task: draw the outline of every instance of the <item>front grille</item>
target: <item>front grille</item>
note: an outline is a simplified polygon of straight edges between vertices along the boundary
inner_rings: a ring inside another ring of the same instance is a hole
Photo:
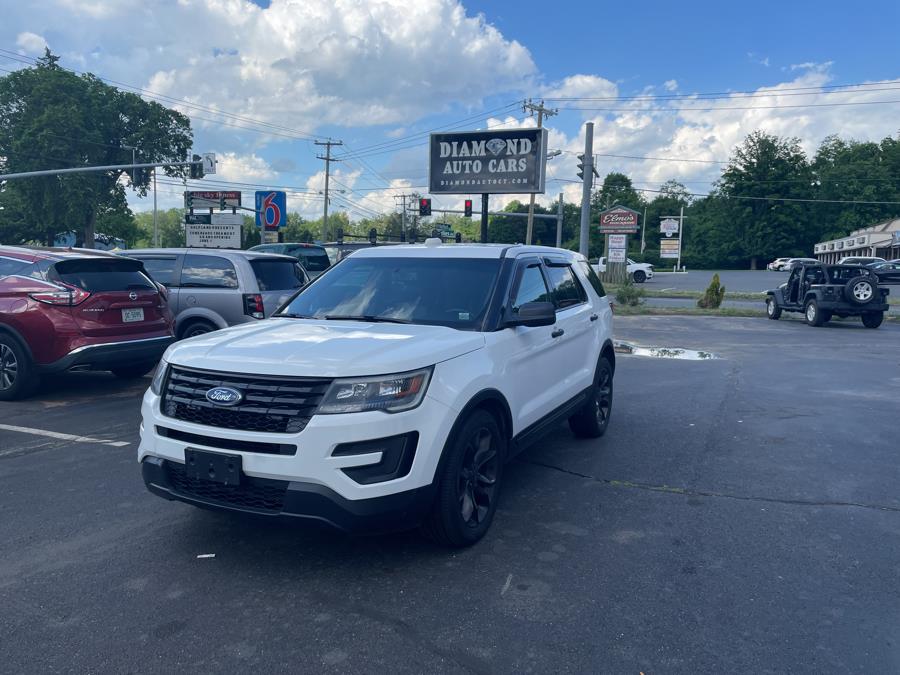
[[[178,495],[223,505],[274,513],[282,511],[288,482],[242,476],[242,483],[236,486],[188,477],[183,464],[167,461],[166,469],[171,486]]]
[[[157,425],[156,430],[158,435],[171,439],[180,441],[192,445],[203,445],[223,449],[257,453],[287,455],[296,455],[296,445],[261,442],[216,437],[190,433]]]
[[[297,433],[304,429],[331,383],[331,379],[293,378],[267,375],[253,376],[195,370],[171,366],[167,378],[161,404],[162,413],[171,418],[206,426],[256,432]],[[206,392],[213,387],[229,387],[243,392],[243,399],[240,404],[228,407],[213,404],[206,399]]]

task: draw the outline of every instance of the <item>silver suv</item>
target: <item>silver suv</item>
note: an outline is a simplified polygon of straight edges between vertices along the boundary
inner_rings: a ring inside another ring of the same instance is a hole
[[[166,286],[169,292],[169,306],[175,316],[175,334],[178,339],[192,337],[230,326],[268,317],[296,291],[309,281],[308,275],[294,257],[249,251],[185,248],[128,250],[122,254],[141,261],[152,278]]]
[[[250,248],[249,250],[268,253],[288,255],[298,260],[311,279],[314,279],[328,269],[332,263],[326,250],[323,246],[307,243],[271,243],[267,244],[261,244]]]

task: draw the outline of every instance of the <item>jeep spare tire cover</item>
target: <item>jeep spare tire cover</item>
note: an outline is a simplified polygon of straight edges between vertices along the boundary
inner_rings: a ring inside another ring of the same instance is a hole
[[[850,303],[861,305],[866,304],[875,298],[877,293],[877,286],[873,280],[864,276],[854,278],[847,282],[845,289],[845,296]]]

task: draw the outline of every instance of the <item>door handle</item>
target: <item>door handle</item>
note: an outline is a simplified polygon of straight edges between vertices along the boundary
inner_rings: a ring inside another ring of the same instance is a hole
[[[596,314],[592,314],[591,316],[590,314],[589,320],[592,322],[597,320],[598,319],[598,315]]]
[[[564,329],[559,328],[551,332],[551,336],[552,338],[556,338],[561,336],[565,333]]]

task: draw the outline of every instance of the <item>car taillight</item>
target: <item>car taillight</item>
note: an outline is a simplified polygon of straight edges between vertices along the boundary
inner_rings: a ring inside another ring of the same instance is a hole
[[[75,306],[85,301],[92,294],[77,287],[70,286],[66,284],[60,284],[68,290],[60,290],[34,293],[30,294],[30,298],[46,304],[65,306]]]
[[[244,294],[245,314],[257,319],[261,319],[265,318],[265,312],[262,295],[258,294]]]

